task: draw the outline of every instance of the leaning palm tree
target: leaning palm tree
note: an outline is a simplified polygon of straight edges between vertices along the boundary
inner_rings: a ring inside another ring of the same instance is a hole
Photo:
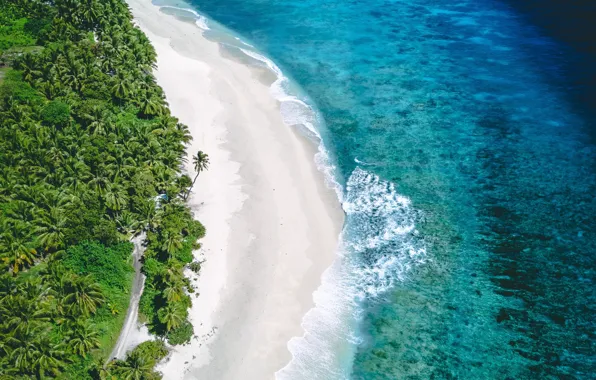
[[[209,163],[209,158],[207,154],[202,151],[198,151],[197,154],[192,157],[193,161],[194,168],[196,172],[196,175],[193,181],[184,198],[186,201],[198,177],[201,172],[208,169]]]

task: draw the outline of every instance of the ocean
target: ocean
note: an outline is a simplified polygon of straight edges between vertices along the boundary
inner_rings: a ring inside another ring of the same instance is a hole
[[[324,273],[322,286],[314,293],[316,306],[304,318],[305,335],[287,343],[294,359],[276,374],[278,380],[403,379],[591,379],[596,372],[595,307],[596,177],[594,59],[595,34],[589,20],[595,6],[576,1],[563,3],[492,0],[365,0],[191,0],[188,4],[173,0],[154,0],[164,12],[195,19],[207,38],[219,42],[223,50],[249,64],[269,69],[276,79],[271,88],[288,127],[301,130],[320,146],[315,160],[341,202],[347,217],[334,265]]]

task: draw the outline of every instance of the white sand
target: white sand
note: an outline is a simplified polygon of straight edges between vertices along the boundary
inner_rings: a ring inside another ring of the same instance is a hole
[[[210,170],[200,175],[190,200],[195,216],[206,225],[207,234],[196,257],[206,259],[199,278],[194,282],[200,296],[193,298],[193,307],[190,313],[196,336],[189,345],[176,348],[166,362],[158,367],[166,379],[257,380],[270,379],[292,359],[286,344],[292,337],[304,335],[300,324],[303,316],[313,306],[312,293],[320,285],[321,275],[334,259],[338,235],[342,226],[343,214],[334,192],[325,187],[322,174],[316,170],[313,158],[315,147],[282,122],[278,103],[272,98],[268,87],[260,81],[255,70],[221,55],[219,45],[205,39],[197,26],[163,13],[148,0],[129,0],[136,21],[151,40],[158,54],[157,81],[164,89],[173,114],[190,128],[194,140],[188,150],[189,160],[188,169],[192,176],[191,155],[201,149],[210,155]]]

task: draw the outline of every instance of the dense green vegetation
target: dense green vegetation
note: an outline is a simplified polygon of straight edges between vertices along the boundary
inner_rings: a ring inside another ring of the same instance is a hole
[[[93,378],[104,379],[110,379],[114,378],[121,379],[127,379],[157,380],[162,378],[160,374],[153,370],[155,364],[165,357],[168,352],[163,341],[149,341],[142,343],[133,350],[128,353],[125,360],[115,360],[108,363],[98,362],[90,372]]]
[[[0,0],[0,171],[0,378],[72,378],[156,379],[160,376],[151,369],[166,353],[162,342],[147,342],[128,355],[127,360],[105,363],[121,328],[129,301],[132,277],[130,238],[144,230],[146,237],[143,270],[147,279],[140,309],[152,332],[174,344],[186,343],[194,333],[186,317],[193,290],[182,270],[192,262],[192,252],[205,229],[193,219],[184,201],[194,181],[179,172],[185,153],[185,144],[191,139],[187,128],[171,115],[152,74],[156,53],[143,33],[132,25],[130,12],[123,0]],[[197,173],[207,168],[208,157],[199,151],[194,162]]]

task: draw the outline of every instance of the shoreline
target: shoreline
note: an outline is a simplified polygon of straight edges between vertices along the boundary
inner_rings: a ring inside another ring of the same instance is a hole
[[[218,43],[207,40],[199,26],[162,12],[148,0],[128,0],[136,22],[147,35],[157,52],[156,80],[164,90],[173,115],[189,127],[193,139],[187,150],[189,158],[200,149],[210,155],[210,169],[200,175],[188,202],[194,214],[206,227],[207,233],[195,257],[206,260],[198,277],[193,274],[191,278],[196,291],[189,317],[196,334],[189,345],[175,347],[165,363],[158,366],[165,378],[270,379],[292,359],[287,345],[291,338],[303,336],[302,318],[314,306],[313,293],[321,283],[321,275],[333,263],[344,216],[335,192],[326,187],[324,176],[315,166],[316,146],[295,128],[284,125],[279,104],[262,78],[263,70],[250,67],[222,53]],[[186,168],[192,175],[192,162],[190,158]]]

